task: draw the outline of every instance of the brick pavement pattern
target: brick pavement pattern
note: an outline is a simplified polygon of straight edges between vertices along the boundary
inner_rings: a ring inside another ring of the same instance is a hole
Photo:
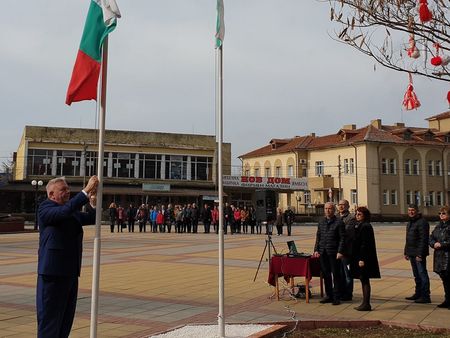
[[[218,242],[216,234],[136,233],[111,233],[106,225],[102,232],[98,337],[143,337],[189,323],[217,323],[218,305]],[[346,302],[339,306],[318,303],[320,299],[317,279],[313,280],[313,296],[309,304],[291,298],[286,291],[279,302],[273,296],[273,288],[267,284],[268,266],[266,253],[255,283],[253,279],[265,244],[266,235],[225,235],[225,318],[227,323],[255,323],[286,322],[297,319],[304,320],[388,320],[403,324],[416,324],[450,329],[450,310],[435,308],[443,299],[443,290],[441,282],[437,275],[430,272],[432,304],[416,304],[403,299],[413,293],[414,285],[409,263],[403,259],[404,227],[393,225],[374,225],[382,279],[372,281],[372,312],[358,312],[353,309],[361,300],[360,282],[355,280],[354,302]],[[35,293],[38,238],[38,233],[0,234],[0,337],[36,337]],[[89,337],[94,226],[85,227],[84,255],[77,309],[71,337]],[[295,240],[299,251],[311,252],[314,244],[316,228],[312,226],[294,226],[292,237],[273,237],[273,242],[278,252],[287,252],[286,240]],[[432,261],[431,256],[427,265],[431,271]]]

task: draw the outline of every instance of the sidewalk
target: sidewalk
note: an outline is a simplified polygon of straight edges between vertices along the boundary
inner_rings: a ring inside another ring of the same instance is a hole
[[[109,233],[109,227],[103,226],[102,237],[98,337],[143,337],[188,323],[217,323],[218,305],[218,243],[216,234],[134,233]],[[403,259],[404,227],[384,225],[375,228],[382,279],[372,281],[372,312],[358,312],[353,309],[361,301],[361,291],[359,281],[355,281],[354,301],[335,306],[319,303],[318,280],[313,280],[313,297],[308,305],[302,300],[290,300],[287,294],[279,301],[269,298],[273,293],[273,288],[267,284],[268,264],[264,258],[255,283],[253,279],[267,238],[262,235],[225,235],[225,319],[227,323],[252,323],[285,322],[298,319],[305,320],[388,320],[400,323],[450,328],[450,310],[435,308],[443,299],[443,290],[441,282],[437,275],[430,272],[433,304],[414,304],[403,299],[413,293],[413,280],[408,262]],[[0,337],[36,337],[35,292],[38,234],[34,233],[0,235]],[[77,311],[71,337],[89,337],[93,245],[94,227],[85,228],[84,257]],[[295,240],[299,251],[311,252],[314,244],[316,227],[294,227],[292,237],[274,235],[273,242],[279,253],[287,251],[286,240]],[[428,262],[429,272],[432,266],[432,256]]]

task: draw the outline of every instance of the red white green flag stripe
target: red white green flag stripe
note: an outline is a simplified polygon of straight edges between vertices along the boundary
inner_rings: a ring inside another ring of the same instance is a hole
[[[79,49],[69,85],[66,98],[66,104],[71,106],[71,103],[86,100],[97,99],[97,90],[99,74],[101,66],[102,48],[103,41],[108,34],[116,28],[116,19],[120,17],[120,12],[114,0],[92,0],[90,6],[86,20]]]

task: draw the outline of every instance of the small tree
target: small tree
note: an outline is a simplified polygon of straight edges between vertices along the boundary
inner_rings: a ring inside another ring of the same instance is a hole
[[[450,44],[450,37],[448,29],[450,28],[449,13],[450,2],[445,0],[329,0],[331,9],[330,18],[339,24],[340,28],[335,31],[335,38],[340,41],[375,59],[381,65],[394,70],[415,74],[442,81],[450,81],[450,74],[447,64],[450,60],[445,54],[449,52]],[[431,13],[431,20],[427,21],[427,15]]]

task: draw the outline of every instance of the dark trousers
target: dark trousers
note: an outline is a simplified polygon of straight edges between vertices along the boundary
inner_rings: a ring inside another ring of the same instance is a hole
[[[78,277],[55,276],[43,275],[38,275],[37,284],[36,300],[38,331],[37,338],[65,338],[69,336],[72,326],[75,313],[77,299],[78,285]]]
[[[291,236],[292,230],[292,224],[293,223],[289,222],[287,224],[287,230],[288,236]]]
[[[450,303],[450,272],[448,271],[443,271],[439,273],[439,275],[443,283],[443,285],[445,296],[445,301],[449,303]]]
[[[276,226],[277,230],[277,234],[280,235],[282,235],[283,231],[283,225],[281,224],[282,225],[277,224]]]
[[[205,221],[203,222],[204,224],[204,233],[210,233],[210,223],[211,225],[210,221]]]
[[[193,233],[197,233],[198,231],[198,220],[194,219],[193,221],[192,219],[192,223]]]
[[[135,220],[133,219],[129,219],[128,222],[128,231],[130,232],[134,232]]]
[[[341,288],[341,261],[336,258],[336,254],[329,254],[325,251],[320,257],[321,272],[322,272],[325,284],[325,289],[327,297],[336,300],[340,300],[341,296],[340,292]]]
[[[141,220],[139,223],[139,232],[146,232],[146,222],[144,221],[142,222]]]
[[[170,221],[166,223],[168,233],[171,233],[172,226],[172,222]]]
[[[115,224],[115,219],[111,219],[110,222],[110,228],[112,234],[114,232]]]
[[[422,261],[418,262],[414,256],[410,256],[409,259],[412,269],[415,281],[415,294],[422,298],[426,299],[430,299],[430,283],[428,273],[426,267],[426,257],[422,258]]]
[[[341,297],[344,299],[352,299],[353,292],[354,282],[351,272],[349,268],[350,262],[351,261],[349,257],[344,257],[341,261],[341,272],[342,280]]]

